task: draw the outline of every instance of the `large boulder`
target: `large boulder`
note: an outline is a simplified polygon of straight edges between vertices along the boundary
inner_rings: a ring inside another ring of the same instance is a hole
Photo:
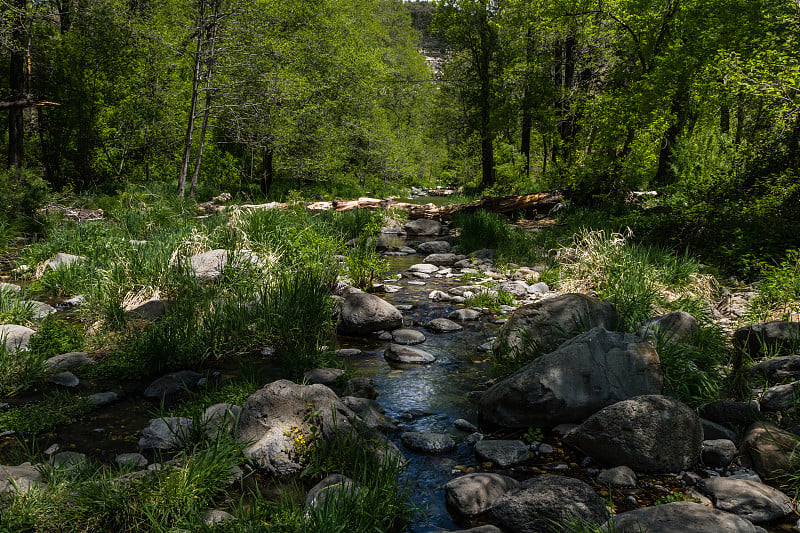
[[[793,409],[797,404],[797,400],[800,396],[800,381],[796,381],[788,384],[774,386],[765,390],[759,402],[762,411],[769,412],[774,412]]]
[[[359,335],[381,330],[391,330],[399,328],[402,324],[402,314],[396,307],[375,295],[362,292],[352,292],[345,297],[341,305],[339,328],[340,332]]]
[[[684,343],[691,342],[692,338],[700,329],[699,322],[691,315],[682,311],[677,311],[653,318],[642,327],[637,333],[640,337],[653,341],[659,339],[671,344]]]
[[[763,523],[783,518],[795,512],[795,507],[790,498],[780,491],[764,484],[748,480],[719,477],[714,477],[701,480],[698,484],[698,488],[712,499],[716,508],[725,511],[738,515],[754,523]]]
[[[543,475],[522,483],[519,489],[506,494],[497,500],[491,508],[492,514],[506,530],[518,533],[540,533],[546,531],[557,531],[552,522],[570,518],[583,519],[592,522],[603,522],[608,515],[604,502],[587,483],[573,478],[551,475]]]
[[[446,241],[428,241],[420,244],[417,248],[417,252],[421,254],[441,254],[450,252],[452,247],[450,243]]]
[[[734,346],[745,351],[753,357],[757,357],[769,354],[775,355],[784,354],[800,344],[800,322],[782,321],[771,321],[769,322],[755,324],[737,329],[734,333],[733,340]]]
[[[594,327],[602,327],[609,330],[615,329],[619,320],[617,311],[613,305],[583,294],[566,294],[523,306],[513,312],[498,334],[493,346],[495,352],[513,351],[532,345],[544,353],[551,350],[580,331],[585,331]]]
[[[16,466],[12,466],[0,465],[0,495],[10,494],[16,492],[27,493],[29,489],[40,486],[43,481],[41,470],[41,466],[31,464],[29,461]]]
[[[540,357],[487,390],[480,399],[479,410],[484,419],[505,427],[526,428],[532,426],[554,426],[561,423],[581,422],[601,408],[631,397],[661,392],[663,379],[658,355],[652,345],[631,334],[610,332],[598,327],[567,341],[558,350]]]
[[[228,262],[229,255],[227,250],[221,249],[217,249],[207,252],[197,254],[189,258],[189,266],[199,280],[206,281],[212,281],[216,279],[221,275],[224,268]]]
[[[406,223],[403,227],[409,236],[437,236],[444,233],[444,229],[441,223],[437,221],[428,219],[418,219]]]
[[[699,417],[692,409],[678,401],[664,396],[646,395],[619,402],[603,409],[596,413],[564,437],[565,443],[606,464],[614,466],[626,465],[638,472],[676,472],[693,467],[699,461],[703,439],[703,431]]]
[[[0,341],[5,340],[6,350],[10,353],[21,351],[26,349],[31,336],[36,332],[32,329],[24,326],[7,324],[8,325],[0,325]]]
[[[448,482],[445,486],[445,496],[447,504],[460,515],[469,516],[476,516],[489,510],[497,499],[518,486],[518,482],[510,477],[494,473],[473,473],[456,478]]]
[[[753,365],[750,369],[751,374],[755,377],[760,377],[769,383],[775,383],[790,379],[795,380],[800,379],[800,355],[793,355],[789,356],[781,356],[768,359]]]
[[[278,380],[265,386],[247,399],[240,414],[236,434],[239,441],[247,444],[244,451],[259,467],[276,475],[298,474],[303,468],[304,457],[311,440],[318,438],[330,440],[338,434],[345,434],[351,431],[355,415],[337,396],[330,388],[319,384],[304,386],[285,380]]]
[[[616,515],[599,530],[618,533],[705,533],[714,532],[737,533],[760,533],[762,529],[754,525],[749,521],[736,515],[691,502],[675,502],[667,504],[633,510]]]
[[[757,473],[764,479],[776,479],[788,472],[797,471],[800,467],[800,437],[766,422],[756,422],[748,429],[742,442],[742,454],[749,456]]]

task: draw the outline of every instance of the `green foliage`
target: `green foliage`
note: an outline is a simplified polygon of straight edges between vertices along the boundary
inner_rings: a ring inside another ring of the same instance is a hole
[[[84,334],[80,326],[51,315],[42,322],[36,332],[31,338],[28,344],[29,351],[36,353],[43,357],[47,358],[68,352],[77,351],[84,347]]]
[[[15,407],[0,412],[0,431],[13,431],[24,434],[29,433],[33,434],[53,429],[59,426],[72,422],[77,418],[89,412],[92,408],[86,399],[74,396],[68,393],[56,391],[43,396],[39,402],[32,405]]]
[[[497,312],[502,305],[513,306],[517,303],[514,297],[507,292],[501,289],[497,289],[483,288],[484,289],[474,291],[474,295],[465,299],[465,307],[473,307],[488,308],[492,311]]]
[[[34,322],[35,310],[32,304],[24,298],[20,291],[17,291],[10,288],[0,288],[0,323],[7,324],[17,324],[24,325]]]
[[[370,287],[374,281],[378,280],[389,268],[388,261],[375,251],[375,246],[373,241],[367,238],[361,237],[348,252],[344,272],[355,287],[364,290]]]
[[[39,172],[29,169],[18,167],[13,167],[6,170],[0,170],[0,188],[3,192],[0,201],[0,209],[7,217],[22,216],[31,216],[44,202],[47,197],[49,190],[48,186]]]
[[[537,442],[541,442],[544,438],[543,430],[540,428],[529,427],[523,435],[523,439],[530,444]]]
[[[453,218],[453,225],[461,230],[458,242],[459,250],[463,253],[468,253],[485,248],[490,248],[494,249],[511,238],[512,231],[505,218],[500,215],[483,210],[479,210],[473,213],[458,213]]]
[[[777,265],[766,265],[761,268],[762,276],[758,284],[758,289],[756,297],[751,303],[748,318],[753,321],[765,320],[771,318],[788,319],[792,312],[800,310],[800,249],[791,249],[786,251],[786,257]]]

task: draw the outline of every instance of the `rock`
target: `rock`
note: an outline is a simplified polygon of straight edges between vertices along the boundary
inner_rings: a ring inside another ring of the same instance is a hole
[[[363,422],[364,426],[370,429],[375,429],[384,432],[392,432],[397,430],[397,425],[393,420],[385,416],[383,410],[378,403],[373,400],[365,398],[352,396],[343,396],[341,401],[349,408],[359,416]]]
[[[538,282],[528,287],[528,293],[532,295],[547,294],[550,290],[549,286],[543,282]]]
[[[415,273],[432,274],[438,271],[439,267],[432,264],[421,263],[410,266],[408,269],[409,272]]]
[[[123,467],[130,467],[134,468],[139,469],[145,468],[148,464],[149,460],[141,454],[137,453],[124,453],[119,455],[115,458],[115,462],[119,465]]]
[[[13,325],[7,324],[5,325],[0,325],[0,340],[5,339],[6,349],[10,353],[26,350],[30,338],[35,332],[35,331],[27,327],[19,325]]]
[[[780,321],[772,321],[743,327],[738,329],[734,332],[733,339],[734,346],[745,351],[754,358],[768,354],[777,355],[782,355],[796,347],[800,338],[800,322]]]
[[[85,257],[64,253],[58,253],[45,263],[46,267],[55,270],[68,267],[76,263],[84,261]]]
[[[625,466],[620,466],[606,470],[598,475],[597,481],[604,485],[616,488],[635,488],[637,483],[637,477],[633,470]]]
[[[457,261],[464,258],[455,254],[449,253],[445,253],[443,254],[431,254],[426,256],[423,260],[424,263],[432,264],[438,266],[452,266]]]
[[[652,341],[659,339],[663,342],[673,344],[686,343],[690,343],[692,339],[700,329],[699,322],[691,315],[682,311],[678,311],[652,318],[650,321],[637,331],[637,335],[647,340]]]
[[[350,348],[342,348],[344,349],[339,349],[335,352],[337,357],[341,357],[345,358],[358,356],[362,354],[362,350],[358,349]]]
[[[28,462],[15,466],[0,465],[0,494],[12,494],[17,492],[25,494],[32,488],[41,486],[43,479],[38,467]]]
[[[491,423],[514,428],[540,427],[572,422],[581,422],[601,408],[619,401],[640,395],[660,393],[663,381],[658,356],[651,344],[633,335],[606,331],[601,328],[595,328],[563,344],[558,350],[540,357],[487,390],[479,401],[479,410],[482,417]]]
[[[507,468],[525,462],[529,457],[529,452],[528,448],[522,441],[516,440],[494,440],[484,439],[475,444],[475,455],[482,461],[490,461],[502,468]]]
[[[305,372],[303,376],[308,383],[315,384],[322,384],[328,386],[332,386],[340,378],[344,375],[345,371],[341,369],[326,367],[320,367]]]
[[[497,527],[493,525],[484,525],[464,530],[457,530],[448,533],[502,533],[502,531]],[[442,531],[441,533],[447,533],[449,532]]]
[[[349,293],[344,299],[341,306],[339,328],[340,332],[349,334],[362,335],[375,331],[396,329],[402,326],[402,313],[392,305],[379,297],[368,293]]]
[[[299,385],[287,380],[278,380],[267,385],[250,396],[243,407],[237,429],[237,440],[247,444],[243,452],[261,468],[278,475],[298,474],[303,468],[301,462],[304,458],[296,451],[296,445],[313,438],[329,440],[340,434],[347,434],[352,430],[355,414],[345,406],[331,389],[323,385]]]
[[[429,293],[428,298],[435,302],[445,302],[451,299],[450,295],[442,291],[438,290],[434,290]]]
[[[710,440],[726,439],[738,444],[738,436],[736,432],[717,423],[701,418],[701,422],[703,429],[705,439]]]
[[[474,309],[457,309],[449,314],[448,317],[450,320],[459,321],[472,321],[477,320],[481,317],[482,313]]]
[[[4,282],[0,282],[0,292],[4,292],[14,294],[21,294],[21,287],[18,285]]]
[[[142,435],[138,442],[139,449],[156,449],[165,450],[182,448],[188,440],[193,424],[191,419],[180,417],[162,417],[164,418],[151,419],[147,427],[142,431]]]
[[[775,386],[765,390],[759,402],[762,411],[771,412],[783,411],[793,409],[797,404],[797,399],[800,398],[800,380],[789,384]]]
[[[788,472],[796,472],[800,466],[800,439],[795,435],[766,422],[757,422],[748,428],[742,442],[742,454],[749,456],[755,470],[763,479],[773,480]]]
[[[453,424],[458,430],[463,431],[469,433],[475,432],[479,429],[475,425],[468,421],[462,418],[454,420]]]
[[[409,346],[394,344],[390,344],[384,351],[384,358],[388,361],[395,363],[410,364],[427,364],[435,361],[435,357],[431,354],[423,350]]]
[[[150,399],[162,399],[184,391],[196,389],[203,375],[190,370],[185,370],[174,372],[161,377],[152,382],[144,391],[144,397]]]
[[[727,426],[737,426],[744,427],[761,418],[760,407],[757,401],[741,402],[723,400],[707,403],[698,409],[700,416],[708,420]]]
[[[82,453],[70,451],[63,451],[55,454],[51,457],[51,461],[55,469],[68,469],[81,466],[86,463],[87,459],[86,455]]]
[[[202,281],[214,281],[221,275],[223,270],[228,263],[229,255],[227,250],[220,249],[216,249],[208,252],[197,254],[189,258],[188,262],[190,268],[198,279]]]
[[[539,280],[540,272],[527,267],[520,267],[511,276],[514,280],[535,282]]]
[[[518,299],[524,299],[528,294],[528,286],[526,282],[520,281],[510,281],[501,283],[498,287],[501,290],[513,296]]]
[[[404,225],[403,228],[409,236],[437,236],[444,233],[444,229],[441,223],[437,221],[428,219],[418,219],[409,222]]]
[[[358,490],[363,490],[351,479],[340,474],[330,474],[314,486],[308,493],[305,500],[305,508],[315,508],[320,506],[324,506],[326,500],[332,497],[336,500],[343,493],[352,493]]]
[[[633,510],[615,515],[612,520],[603,525],[600,531],[606,531],[618,533],[707,533],[714,532],[737,533],[756,533],[763,531],[748,521],[735,515],[699,504],[690,502],[674,502],[667,504]]]
[[[60,305],[60,307],[69,308],[76,308],[81,306],[86,303],[86,298],[82,294],[77,296],[73,297],[63,301]]]
[[[417,252],[421,254],[440,254],[447,253],[451,251],[451,244],[445,241],[428,241],[420,244],[417,248]]]
[[[158,300],[152,300],[132,308],[126,311],[130,317],[146,320],[154,320],[163,316],[166,312],[168,307],[172,302],[169,300],[160,299]]]
[[[780,491],[776,489],[763,484],[745,480],[719,477],[715,477],[701,480],[698,484],[698,488],[712,499],[716,508],[742,517],[753,523],[757,524],[787,517],[795,512],[795,507],[790,498]]]
[[[204,427],[209,438],[213,439],[221,432],[230,433],[236,428],[241,411],[241,407],[228,403],[217,403],[205,409],[201,420]]]
[[[218,525],[233,518],[233,515],[225,511],[217,509],[212,509],[203,514],[203,522],[205,526],[209,527],[213,527]]]
[[[351,396],[369,399],[375,399],[378,395],[378,393],[374,386],[373,380],[368,377],[354,377],[349,380],[344,390],[343,396]]]
[[[69,370],[78,368],[91,363],[94,361],[84,352],[70,352],[51,357],[44,362],[45,366],[49,369],[54,370]]]
[[[545,531],[553,531],[552,522],[568,518],[597,522],[603,522],[608,515],[604,502],[587,483],[576,479],[553,475],[542,475],[522,483],[519,489],[508,493],[498,499],[491,508],[492,515],[498,520],[503,528],[516,533],[539,533]]]
[[[692,409],[674,399],[656,395],[646,395],[619,402],[603,409],[593,415],[563,439],[566,444],[579,449],[588,455],[604,463],[615,466],[626,465],[638,472],[649,472],[658,473],[677,472],[693,467],[699,460],[703,437],[700,419]]]
[[[406,345],[413,345],[425,342],[426,338],[422,332],[410,329],[399,329],[392,332],[393,341],[397,344]]]
[[[613,305],[582,294],[566,294],[523,306],[513,312],[508,321],[501,329],[493,348],[496,353],[521,349],[525,347],[526,342],[534,343],[545,353],[581,330],[585,331],[591,327],[601,327],[612,331],[618,323],[618,315]]]
[[[445,485],[445,497],[447,504],[459,514],[465,516],[474,516],[479,515],[489,510],[497,499],[518,486],[517,481],[510,477],[494,473],[473,473],[453,479]]]
[[[95,407],[99,407],[107,405],[117,400],[119,397],[117,393],[109,391],[110,392],[105,392],[97,393],[90,395],[87,399],[89,404]]]
[[[709,466],[727,468],[738,454],[738,450],[734,442],[726,439],[714,439],[712,440],[704,440],[701,455],[702,462]]]
[[[448,319],[444,318],[436,318],[427,323],[426,328],[436,333],[447,333],[459,331],[464,327]]]
[[[58,311],[53,307],[48,304],[41,302],[33,300],[22,300],[20,303],[30,308],[33,314],[34,319],[40,320]]]
[[[776,357],[759,362],[751,367],[750,371],[753,376],[762,378],[769,383],[774,383],[792,379],[796,379],[800,378],[800,355],[793,355],[789,356],[784,356]]]
[[[77,386],[80,384],[80,380],[73,373],[66,371],[51,375],[48,379],[49,382],[60,386],[72,388]]]
[[[404,445],[411,450],[416,452],[430,454],[439,454],[451,451],[456,448],[456,443],[452,438],[445,434],[439,433],[405,432],[401,434],[401,440]]]

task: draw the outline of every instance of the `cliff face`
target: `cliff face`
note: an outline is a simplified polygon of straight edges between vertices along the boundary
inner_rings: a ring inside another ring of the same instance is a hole
[[[413,28],[420,32],[420,51],[424,56],[436,74],[440,73],[444,60],[446,47],[446,43],[443,35],[432,27],[433,20],[436,7],[433,2],[421,1],[412,1],[405,4],[411,15]]]

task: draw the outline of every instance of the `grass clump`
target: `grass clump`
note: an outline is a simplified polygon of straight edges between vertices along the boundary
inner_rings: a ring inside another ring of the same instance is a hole
[[[47,358],[40,352],[35,352],[28,350],[11,350],[7,348],[5,335],[0,335],[0,394],[7,395],[12,395],[24,390],[39,382],[47,372],[44,362]]]
[[[30,302],[25,300],[21,291],[17,291],[7,287],[0,287],[0,323],[5,324],[9,324],[28,325],[34,322],[36,313],[34,305]]]
[[[473,295],[465,299],[465,307],[472,307],[487,308],[494,312],[499,311],[500,307],[504,305],[509,306],[515,306],[517,303],[513,295],[501,289],[482,288],[473,292]]]
[[[784,320],[790,320],[793,313],[800,311],[800,249],[787,250],[785,259],[776,265],[764,265],[761,269],[762,277],[757,286],[757,294],[751,305],[748,316],[751,321],[761,321],[773,319]]]
[[[52,429],[56,427],[73,421],[77,418],[89,412],[92,408],[86,399],[74,396],[64,392],[55,391],[47,394],[37,403],[33,405],[11,408],[0,413],[0,431],[14,431],[20,433],[29,433],[33,434]]]

